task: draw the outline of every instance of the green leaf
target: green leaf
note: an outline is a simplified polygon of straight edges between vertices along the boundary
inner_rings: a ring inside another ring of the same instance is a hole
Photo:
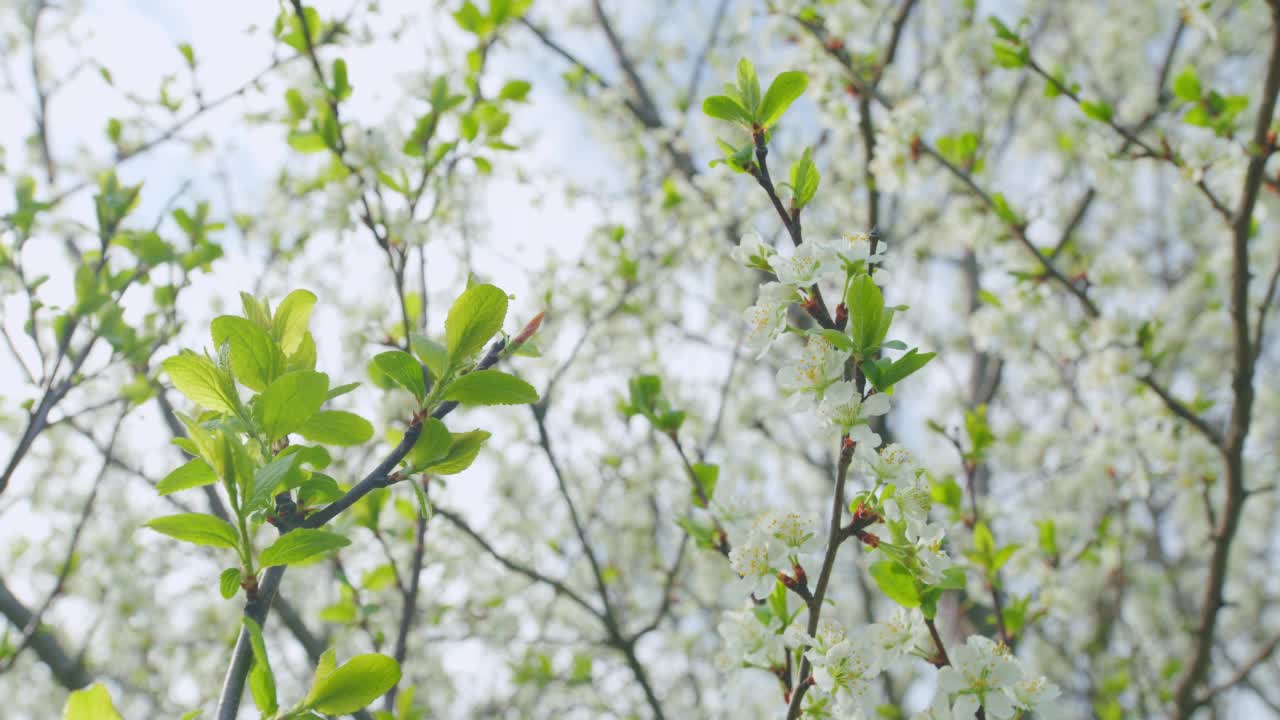
[[[310,131],[306,132],[298,131],[293,131],[288,134],[287,141],[290,147],[299,152],[304,153],[312,153],[322,151],[328,147],[323,136],[318,132]]]
[[[524,404],[537,402],[539,398],[537,391],[528,383],[518,377],[496,370],[489,369],[476,371],[460,377],[449,384],[444,393],[444,399],[458,402],[465,405],[503,405]]]
[[[409,483],[413,488],[415,492],[415,496],[419,507],[419,511],[422,519],[428,521],[433,517],[434,513],[431,503],[420,481],[410,479]]]
[[[895,560],[883,560],[872,564],[869,569],[869,573],[876,582],[878,586],[888,597],[904,607],[911,608],[920,606],[921,598],[914,579],[909,569],[901,563]]]
[[[516,101],[524,101],[531,89],[531,83],[521,80],[514,80],[505,83],[499,92],[498,97],[503,100]]]
[[[1173,80],[1172,88],[1176,97],[1186,102],[1198,102],[1201,97],[1201,85],[1197,72],[1193,66],[1187,65]]]
[[[361,383],[357,382],[352,382],[332,388],[329,391],[326,395],[326,400],[331,400],[340,396],[351,392],[359,387]]]
[[[171,472],[164,478],[156,484],[156,490],[162,496],[186,489],[204,486],[216,482],[217,477],[213,470],[206,461],[200,458],[194,458]]]
[[[373,591],[378,591],[386,589],[390,587],[395,583],[396,577],[396,572],[394,567],[390,564],[384,564],[374,568],[365,574],[361,581],[361,588]]]
[[[319,671],[311,689],[303,703],[304,707],[331,715],[349,714],[359,711],[394,687],[401,677],[401,670],[394,659],[380,654],[366,654],[355,656],[323,677],[319,677]]]
[[[810,202],[816,193],[820,182],[820,174],[812,160],[812,151],[807,146],[801,158],[792,165],[790,172],[790,183],[792,191],[792,205],[797,208],[802,208]]]
[[[879,288],[868,274],[861,273],[850,282],[845,301],[849,314],[849,330],[857,352],[864,353],[878,345],[883,336],[881,332],[885,313],[883,296]]]
[[[274,714],[278,708],[278,703],[274,677],[269,661],[261,628],[256,621],[246,616],[243,621],[250,637],[253,654],[253,664],[248,678],[248,682],[256,707],[265,717]]]
[[[691,498],[694,505],[701,508],[707,508],[707,502],[702,501],[704,496],[708,501],[713,499],[718,479],[719,466],[714,464],[697,463],[692,466],[695,481],[699,487],[691,488]]]
[[[311,371],[295,371],[283,375],[274,381],[258,399],[254,412],[271,442],[296,431],[306,423],[325,401],[328,389],[328,375]]]
[[[366,419],[354,413],[342,411],[319,411],[296,431],[305,438],[311,441],[329,445],[352,446],[367,442],[372,437],[374,428]]]
[[[956,565],[946,569],[943,574],[941,581],[935,587],[946,590],[964,590],[966,586],[966,581],[964,569]]]
[[[350,544],[350,540],[342,535],[319,529],[301,528],[280,536],[272,545],[262,551],[258,560],[262,566],[284,565],[298,563],[322,553],[332,551]]]
[[[974,525],[973,533],[974,545],[975,551],[985,558],[991,558],[995,552],[995,543],[994,538],[988,526],[984,523],[980,521]]]
[[[734,99],[723,95],[709,96],[703,101],[702,108],[704,114],[713,118],[750,127],[752,123],[750,116],[744,108]]]
[[[99,682],[87,688],[71,692],[64,707],[62,720],[124,720],[114,706],[108,690]]]
[[[184,350],[178,355],[169,358],[162,362],[162,366],[176,389],[195,403],[209,410],[234,414],[239,404],[239,399],[233,384],[225,374],[207,358]]]
[[[897,360],[893,361],[883,359],[874,363],[864,362],[863,367],[864,372],[877,390],[886,391],[899,382],[923,367],[936,356],[934,352],[919,354],[917,349],[913,348]]]
[[[220,588],[220,594],[226,599],[230,599],[235,596],[240,589],[241,571],[239,568],[228,568],[221,573],[219,582]]]
[[[346,63],[342,58],[338,58],[333,61],[332,69],[333,85],[333,96],[339,101],[343,100],[350,96],[352,91],[352,87],[349,82]]]
[[[482,430],[474,430],[463,433],[452,434],[448,453],[443,460],[436,462],[425,468],[423,472],[438,475],[447,475],[459,473],[468,468],[473,462],[482,446],[492,434]]]
[[[1021,546],[1017,544],[1011,544],[1001,548],[1000,550],[996,552],[992,559],[991,568],[992,572],[998,571],[1012,556]]]
[[[196,513],[183,513],[153,519],[143,524],[148,528],[182,541],[208,546],[234,548],[238,546],[239,538],[235,527],[225,521],[211,515]]]
[[[991,197],[995,212],[1000,219],[1006,223],[1013,226],[1021,225],[1021,219],[1009,204],[1007,200],[1002,193],[993,193]]]
[[[250,511],[267,505],[276,489],[294,467],[300,456],[297,452],[277,457],[254,472],[251,490],[246,505]]]
[[[221,316],[212,321],[211,328],[214,345],[220,348],[224,342],[229,345],[232,371],[241,383],[255,392],[261,393],[280,375],[284,368],[285,361],[280,349],[266,331],[249,319],[235,316]]]
[[[409,459],[410,473],[420,472],[427,467],[440,461],[447,457],[452,442],[452,438],[445,424],[437,418],[428,418],[424,423],[418,439],[410,453]]]
[[[467,289],[452,306],[445,321],[446,345],[451,363],[456,364],[472,356],[482,348],[501,328],[507,312],[508,297],[501,289],[489,284],[478,284]]]
[[[448,351],[443,345],[423,335],[413,334],[411,342],[411,346],[414,353],[435,379],[443,375],[448,363]]]
[[[1100,122],[1109,123],[1113,116],[1113,110],[1109,104],[1104,101],[1086,101],[1081,101],[1080,106],[1085,115]]]
[[[272,335],[285,353],[290,355],[297,352],[307,332],[312,311],[317,299],[313,292],[300,289],[292,292],[283,299],[276,310],[272,323]]]
[[[1017,43],[1021,42],[1020,37],[1009,28],[1005,23],[995,16],[989,16],[988,21],[992,26],[998,38],[1007,41]]]
[[[737,89],[742,107],[746,110],[748,117],[753,120],[758,120],[761,101],[759,80],[755,69],[749,59],[741,58],[737,66]]]
[[[802,95],[807,87],[808,81],[807,75],[798,71],[789,71],[781,73],[775,78],[766,92],[757,115],[759,125],[767,129],[777,122],[792,103]]]
[[[1006,68],[1020,68],[1026,65],[1029,59],[1029,52],[1027,47],[1018,42],[1002,40],[996,40],[992,45],[994,61],[999,66]]]
[[[375,356],[374,360],[380,370],[397,384],[410,391],[420,404],[426,397],[426,388],[422,366],[411,354],[399,350],[394,350],[381,353]]]

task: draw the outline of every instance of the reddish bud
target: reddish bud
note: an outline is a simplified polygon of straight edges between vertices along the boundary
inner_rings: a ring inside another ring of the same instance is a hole
[[[845,90],[848,95],[855,98],[859,96],[859,91],[856,85],[852,83],[845,84]]]
[[[793,567],[793,573],[795,578],[795,582],[801,585],[807,584],[807,576],[803,567],[796,563]]]
[[[837,326],[843,328],[847,322],[849,315],[847,306],[843,303],[837,304],[834,321]]]
[[[922,142],[920,136],[917,134],[912,137],[910,146],[911,158],[913,162],[918,161],[922,150]]]
[[[518,346],[528,341],[536,332],[539,328],[545,316],[545,312],[539,312],[512,341],[512,346]]]
[[[844,450],[851,451],[853,450],[856,444],[849,435],[842,438],[842,447]]]
[[[844,49],[844,41],[837,37],[829,37],[824,45],[829,52],[838,52]]]
[[[875,534],[859,530],[855,532],[855,536],[864,543],[873,548],[877,548],[881,541]]]

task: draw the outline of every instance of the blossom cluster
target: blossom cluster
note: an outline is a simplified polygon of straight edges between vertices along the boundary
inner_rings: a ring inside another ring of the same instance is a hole
[[[793,686],[788,676],[803,658],[812,672],[810,709],[825,708],[839,717],[863,717],[876,709],[876,677],[914,659],[938,664],[936,696],[921,718],[971,718],[982,707],[991,718],[1010,718],[1018,710],[1048,711],[1058,689],[1044,678],[1024,670],[1007,646],[973,635],[950,658],[925,628],[936,614],[937,597],[943,590],[965,588],[966,575],[947,552],[945,525],[929,518],[934,496],[924,473],[908,450],[896,443],[884,447],[871,422],[891,409],[887,387],[894,381],[881,374],[853,377],[853,367],[866,372],[869,364],[894,362],[878,359],[887,347],[906,348],[885,339],[893,310],[885,310],[878,286],[886,283],[883,248],[867,232],[801,244],[786,256],[750,234],[732,252],[733,259],[747,268],[772,274],[775,279],[762,284],[756,303],[744,313],[748,328],[746,344],[762,358],[787,331],[804,336],[799,353],[777,371],[776,386],[799,409],[812,413],[842,438],[851,477],[864,486],[849,505],[855,521],[847,530],[878,559],[870,572],[885,594],[902,605],[889,619],[850,630],[829,615],[822,617],[813,636],[804,631],[800,618],[814,612],[807,568],[816,568],[831,548],[822,543],[818,519],[802,513],[767,508],[737,532],[728,560],[740,579],[733,591],[752,597],[753,607],[726,613],[720,625],[724,665],[764,669],[782,677],[789,695]],[[838,328],[819,331],[790,327],[787,311],[794,302],[816,307],[823,286],[843,280]],[[790,612],[787,600],[793,591],[806,605]],[[849,288],[860,280],[870,293],[854,293]]]

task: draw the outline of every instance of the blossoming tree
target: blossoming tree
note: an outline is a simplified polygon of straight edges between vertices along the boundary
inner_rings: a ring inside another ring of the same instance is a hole
[[[1279,186],[1275,113],[1280,87],[1280,5],[1272,0],[1126,3],[710,0],[696,3],[469,1],[428,9],[283,2],[260,21],[271,56],[261,73],[217,96],[200,83],[218,48],[178,47],[189,83],[163,78],[156,101],[125,92],[133,114],[104,119],[109,153],[77,156],[60,142],[56,98],[94,57],[56,62],[48,47],[83,30],[77,7],[19,2],[5,47],[10,93],[30,99],[28,159],[11,164],[0,252],[10,398],[0,528],[19,528],[0,566],[0,683],[30,717],[371,717],[1186,718],[1279,716],[1273,525],[1280,409],[1273,324],[1280,253],[1269,218]],[[236,135],[200,123],[234,103],[288,152],[270,184],[200,165],[205,147],[231,147]],[[493,233],[520,182],[535,201],[563,202],[544,238]],[[167,190],[129,175],[129,161],[162,151],[189,153],[193,179]],[[407,59],[401,86],[385,87],[385,58]],[[560,230],[586,217],[583,238]]]

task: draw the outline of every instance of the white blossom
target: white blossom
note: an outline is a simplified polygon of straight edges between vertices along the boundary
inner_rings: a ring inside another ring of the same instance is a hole
[[[1012,694],[1015,686],[1022,678],[1022,669],[1009,655],[1008,648],[984,637],[975,635],[969,637],[964,645],[951,648],[948,654],[951,664],[940,669],[938,673],[938,697],[946,697],[955,720],[972,719],[981,706],[988,717],[1003,720],[1013,717],[1015,710]]]
[[[811,336],[806,339],[805,347],[797,361],[781,368],[777,373],[776,382],[784,394],[808,393],[821,394],[838,381],[843,371],[847,355],[838,349],[828,340],[820,336]]]
[[[789,304],[796,299],[796,291],[792,288],[773,281],[761,286],[760,293],[756,303],[745,311],[744,318],[747,324],[747,333],[744,339],[744,343],[748,349],[757,352],[757,358],[763,356],[786,328],[786,314]]]

